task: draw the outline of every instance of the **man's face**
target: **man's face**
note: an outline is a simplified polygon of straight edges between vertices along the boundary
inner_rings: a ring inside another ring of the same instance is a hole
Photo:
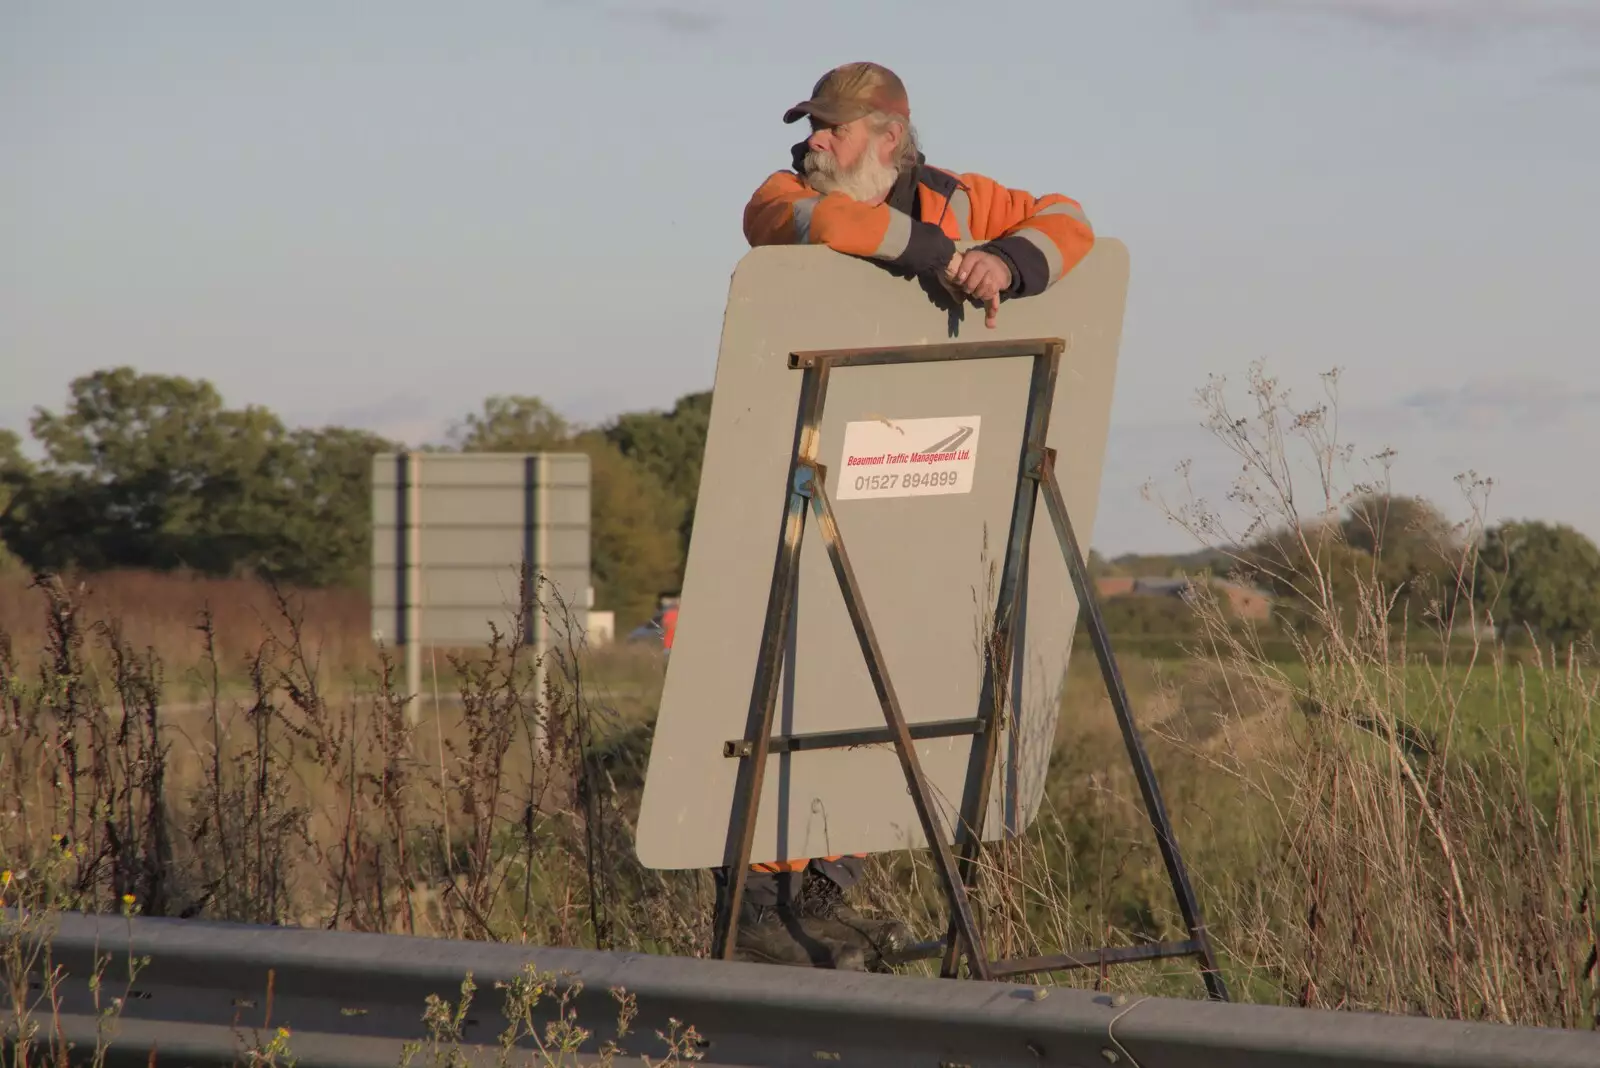
[[[807,143],[812,152],[830,154],[838,167],[844,170],[851,169],[872,146],[873,139],[866,121],[863,117],[838,126],[829,126],[814,117],[810,119],[812,131]]]
[[[894,127],[874,135],[866,119],[862,118],[837,126],[829,126],[812,118],[812,133],[807,142],[808,150],[804,163],[807,181],[821,193],[842,192],[857,200],[872,203],[882,201],[898,174],[889,161],[898,142],[898,132]]]

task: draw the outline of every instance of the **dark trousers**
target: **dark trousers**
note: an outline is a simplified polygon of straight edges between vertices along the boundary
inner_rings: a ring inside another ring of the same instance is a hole
[[[825,878],[837,885],[841,890],[847,889],[860,879],[864,863],[864,857],[845,856],[836,860],[812,859],[802,871],[771,873],[752,869],[747,874],[743,899],[747,906],[770,908],[782,903],[789,904],[797,898],[808,876]],[[725,867],[713,868],[718,898],[722,899],[730,887],[729,869]]]

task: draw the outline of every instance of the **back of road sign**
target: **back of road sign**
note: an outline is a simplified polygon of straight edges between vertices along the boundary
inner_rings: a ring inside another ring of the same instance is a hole
[[[525,624],[525,640],[541,649],[562,639],[567,615],[582,634],[590,604],[590,459],[583,453],[378,453],[372,465],[372,613],[374,633],[391,645],[478,646],[491,642],[491,624],[509,639],[525,606],[521,586],[524,563],[551,585],[533,592],[535,603],[549,607]]]
[[[650,868],[703,868],[723,864],[739,760],[724,755],[724,743],[743,738],[788,489],[802,373],[789,367],[792,351],[1059,337],[1065,342],[1048,436],[1074,526],[1085,551],[1090,544],[1108,426],[1128,275],[1126,248],[1103,237],[1089,257],[1049,292],[1002,305],[997,328],[987,330],[979,307],[953,314],[935,304],[919,283],[820,247],[763,247],[746,254],[733,274],[717,366],[710,423],[673,650],[655,728],[637,833],[639,860]],[[817,453],[870,618],[908,723],[971,718],[977,711],[983,675],[982,644],[991,617],[1018,475],[1032,357],[838,368],[829,381]],[[892,744],[787,753],[769,756],[754,838],[752,863],[922,847],[926,842]],[[1039,806],[1079,604],[1043,507],[1035,519],[1008,720],[984,838],[1025,827]],[[808,517],[773,734],[882,727],[884,717],[814,518]],[[914,743],[948,834],[953,830],[974,739],[969,735]]]

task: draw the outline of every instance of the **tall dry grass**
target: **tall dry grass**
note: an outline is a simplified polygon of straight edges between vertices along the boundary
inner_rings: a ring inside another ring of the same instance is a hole
[[[113,910],[130,897],[139,913],[567,945],[624,946],[690,952],[699,937],[696,883],[640,869],[631,850],[630,794],[640,781],[648,724],[619,712],[640,699],[591,680],[597,661],[611,664],[610,678],[647,689],[660,669],[621,648],[597,657],[573,633],[546,657],[545,686],[519,629],[474,654],[453,654],[444,666],[455,692],[430,701],[401,694],[394,662],[380,647],[367,680],[352,691],[329,692],[329,671],[313,644],[312,599],[282,595],[274,617],[250,617],[261,639],[243,663],[248,689],[242,700],[224,693],[225,645],[218,620],[203,604],[192,623],[201,650],[194,672],[210,692],[198,703],[164,706],[161,658],[81,599],[77,585],[48,577],[36,585],[44,637],[31,663],[0,630],[0,801],[9,817],[0,826],[0,866],[12,873],[17,892],[70,909]],[[539,612],[571,620],[563,606],[540,603]]]
[[[303,621],[303,638],[309,652],[316,656],[327,678],[340,680],[372,671],[377,666],[371,636],[369,599],[358,591],[342,589],[275,590],[264,582],[243,578],[225,579],[189,574],[130,570],[52,576],[52,584],[69,591],[78,626],[85,634],[114,626],[124,646],[154,654],[162,667],[162,684],[181,698],[204,688],[204,675],[198,672],[213,660],[230,686],[247,678],[248,664],[282,620],[284,597],[292,598]],[[14,657],[30,664],[45,653],[52,639],[48,621],[52,595],[23,570],[0,573],[0,630],[10,637]],[[101,670],[104,642],[85,646],[86,668]],[[211,650],[197,625],[204,614],[214,623]]]
[[[1517,663],[1462,619],[1469,613],[1490,482],[1468,472],[1459,479],[1467,513],[1421,593],[1424,619],[1398,622],[1393,608],[1403,593],[1382,581],[1377,560],[1365,569],[1340,569],[1328,547],[1343,509],[1366,494],[1390,492],[1391,453],[1362,457],[1337,437],[1337,375],[1325,376],[1326,396],[1313,406],[1297,407],[1279,383],[1256,367],[1246,386],[1246,411],[1235,411],[1219,379],[1200,395],[1212,433],[1242,464],[1229,496],[1233,516],[1194,497],[1170,514],[1208,544],[1239,545],[1258,532],[1284,531],[1271,553],[1240,556],[1240,563],[1306,592],[1290,634],[1300,656],[1292,671],[1226,623],[1216,602],[1197,601],[1204,634],[1195,655],[1227,670],[1237,697],[1220,705],[1222,745],[1188,750],[1253,800],[1246,810],[1264,844],[1257,866],[1212,873],[1211,897],[1230,955],[1299,1004],[1574,1027],[1600,1023],[1600,988],[1594,894],[1600,869],[1600,691],[1591,648],[1546,649]],[[1451,653],[1441,665],[1406,655],[1406,626],[1420,623]],[[1266,739],[1240,710],[1277,701]],[[1476,699],[1487,677],[1491,702]]]
[[[632,832],[662,667],[653,653],[585,650],[574,636],[552,654],[544,693],[518,634],[440,665],[417,717],[409,716],[388,658],[336,637],[365,631],[365,611],[310,595],[286,596],[226,620],[218,597],[197,597],[153,627],[129,601],[125,620],[71,582],[47,581],[34,590],[21,644],[0,634],[0,866],[15,872],[12,890],[68,906],[268,922],[699,955],[709,942],[711,882],[701,874],[648,872],[636,863]],[[1244,531],[1291,530],[1283,560],[1307,595],[1290,633],[1300,658],[1286,665],[1213,602],[1195,601],[1201,631],[1182,662],[1123,661],[1135,709],[1235,999],[1592,1028],[1600,1011],[1594,895],[1600,846],[1599,694],[1586,650],[1551,650],[1522,662],[1452,624],[1453,596],[1477,564],[1468,551],[1444,570],[1431,621],[1448,657],[1412,658],[1388,611],[1395,595],[1376,576],[1322,568],[1323,520],[1374,483],[1348,477],[1351,452],[1334,438],[1326,409],[1296,410],[1269,378],[1251,379],[1252,412],[1238,417],[1220,387],[1204,394],[1214,432],[1245,470],[1230,500]],[[1040,814],[1022,836],[986,849],[974,900],[992,954],[1007,958],[1184,936],[1183,928],[1094,661],[1081,649],[1069,674]],[[943,935],[947,921],[926,855],[876,856],[855,896],[866,909],[903,915],[924,938]],[[1194,962],[1180,961],[1029,978],[1149,993],[1199,994]],[[1240,544],[1242,530],[1195,498],[1168,512],[1206,544]],[[183,662],[201,697],[175,705],[165,699],[163,649]],[[330,684],[350,665],[367,665],[354,687]],[[230,671],[248,680],[242,700],[226,691]]]
[[[1333,402],[1300,408],[1257,367],[1246,386],[1251,410],[1237,414],[1219,380],[1200,395],[1211,429],[1242,469],[1228,496],[1232,516],[1193,493],[1166,513],[1205,545],[1243,545],[1270,531],[1285,531],[1278,557],[1239,553],[1236,558],[1306,592],[1288,627],[1293,663],[1204,592],[1192,602],[1200,626],[1184,661],[1157,667],[1125,663],[1139,723],[1235,999],[1586,1029],[1600,1026],[1600,932],[1594,897],[1600,870],[1600,687],[1591,648],[1508,650],[1456,618],[1471,609],[1459,592],[1471,589],[1487,482],[1462,479],[1470,513],[1425,597],[1425,620],[1394,621],[1398,591],[1381,582],[1378,567],[1340,571],[1325,543],[1348,503],[1386,487],[1387,454],[1373,458],[1377,479],[1351,476],[1360,461],[1336,438]],[[987,849],[974,899],[991,956],[1020,957],[1186,937],[1097,667],[1081,655],[1073,666],[1040,815],[1025,834]],[[871,894],[927,932],[945,930],[937,878],[925,856],[880,858],[870,874]],[[1051,981],[1129,991],[1199,993],[1192,961],[1056,974]],[[1426,657],[1408,654],[1408,638],[1420,626],[1433,631]]]

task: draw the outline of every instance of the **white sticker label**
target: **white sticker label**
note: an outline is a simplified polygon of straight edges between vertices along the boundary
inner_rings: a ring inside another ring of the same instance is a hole
[[[961,494],[971,492],[980,427],[979,416],[893,420],[882,419],[847,423],[845,430],[843,452],[839,466],[836,496],[844,500],[852,499]]]

